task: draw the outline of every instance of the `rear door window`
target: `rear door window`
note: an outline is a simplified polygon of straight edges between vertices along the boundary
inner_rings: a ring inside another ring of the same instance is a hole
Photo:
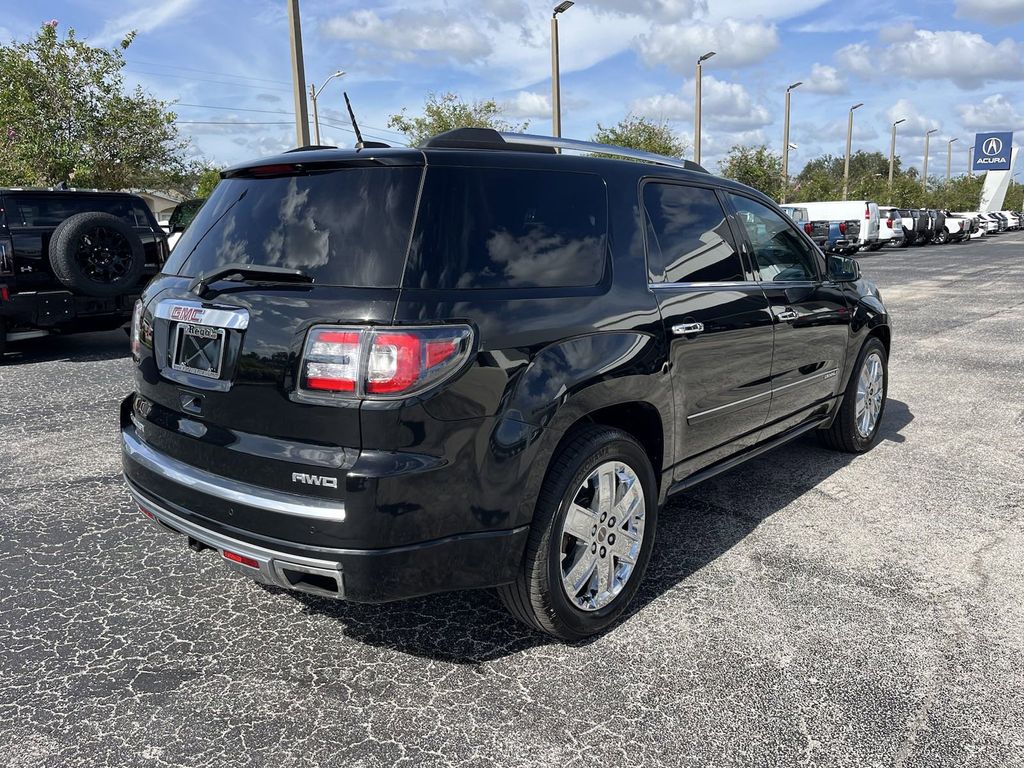
[[[357,287],[399,287],[406,256],[422,168],[389,166],[348,168],[265,178],[230,178],[221,181],[178,242],[163,271],[191,277],[234,263],[300,269],[320,284]]]
[[[594,174],[503,168],[436,167],[428,169],[405,279],[405,287],[431,289],[490,289],[594,286],[601,281],[607,259],[607,197],[604,179]]]
[[[732,238],[725,212],[714,190],[702,187],[650,182],[643,186],[643,196],[647,227],[647,241],[649,277],[652,283],[734,282],[744,280],[742,263]]]

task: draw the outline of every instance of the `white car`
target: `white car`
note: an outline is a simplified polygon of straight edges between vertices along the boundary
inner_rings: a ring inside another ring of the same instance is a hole
[[[883,245],[902,246],[906,242],[903,229],[903,219],[900,209],[890,206],[879,206],[879,242]]]
[[[1020,228],[1020,219],[1017,214],[1011,211],[1006,210],[998,212],[1008,219],[1008,229],[1014,230]]]
[[[880,249],[886,243],[880,242],[879,231],[880,218],[878,205],[874,202],[862,200],[855,201],[832,201],[804,202],[799,204],[807,210],[811,220],[845,221],[856,220],[860,221],[860,232],[857,244],[860,248],[873,251]]]

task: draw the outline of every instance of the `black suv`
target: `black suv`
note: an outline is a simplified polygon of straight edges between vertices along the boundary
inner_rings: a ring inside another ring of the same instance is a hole
[[[685,162],[607,146],[463,128],[434,138],[418,149],[309,150],[230,168],[141,300],[132,326],[137,390],[122,403],[124,475],[143,513],[199,549],[212,548],[235,570],[267,584],[357,601],[384,601],[453,589],[496,586],[510,611],[531,627],[568,640],[601,631],[621,615],[638,588],[652,550],[658,511],[669,495],[813,429],[834,448],[861,453],[875,445],[885,401],[890,333],[886,308],[853,259],[827,257],[768,197]],[[558,154],[555,146],[642,160]]]
[[[52,331],[64,333],[113,329],[126,323],[146,281],[159,271],[168,254],[166,236],[143,199],[133,194],[77,190],[0,189],[0,354],[8,341],[45,335]]]

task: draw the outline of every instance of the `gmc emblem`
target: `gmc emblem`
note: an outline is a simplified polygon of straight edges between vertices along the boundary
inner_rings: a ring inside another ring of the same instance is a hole
[[[196,307],[178,306],[173,306],[171,310],[170,316],[173,321],[197,323],[201,321],[206,309]]]

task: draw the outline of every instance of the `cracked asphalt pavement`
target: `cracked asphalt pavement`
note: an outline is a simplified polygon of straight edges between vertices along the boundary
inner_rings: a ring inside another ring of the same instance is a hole
[[[155,531],[133,507],[120,477],[116,406],[131,386],[126,338],[120,331],[25,344],[0,367],[0,765],[12,768],[51,766],[763,766],[1023,766],[1024,747],[1024,234],[1004,234],[988,242],[882,251],[862,258],[864,274],[878,283],[895,319],[890,395],[878,447],[860,458],[830,453],[809,438],[775,451],[673,499],[663,514],[650,570],[634,610],[622,624],[589,644],[557,644],[515,623],[489,592],[457,593],[380,606],[360,606],[266,590],[228,573],[212,553],[192,554],[181,539]]]

